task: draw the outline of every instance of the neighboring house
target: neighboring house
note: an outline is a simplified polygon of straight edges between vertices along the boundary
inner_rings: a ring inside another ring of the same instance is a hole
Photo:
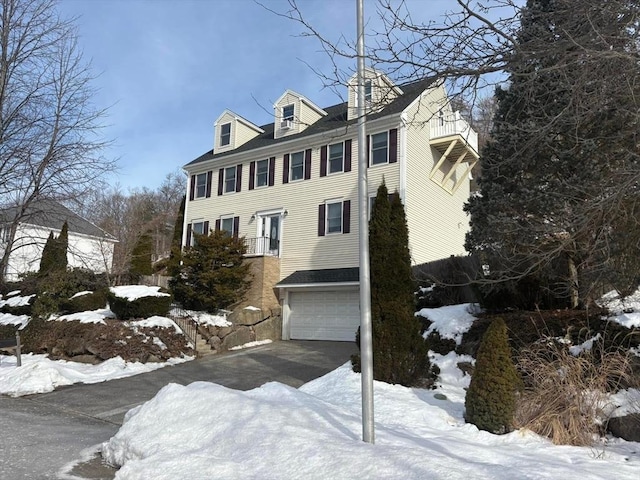
[[[5,280],[16,281],[20,274],[39,270],[40,261],[45,243],[51,232],[57,237],[60,233],[65,220],[68,225],[68,249],[67,254],[68,266],[85,268],[98,273],[110,271],[112,263],[114,244],[118,242],[115,238],[87,220],[76,214],[58,202],[50,200],[41,200],[31,203],[22,215],[16,228],[13,247],[10,255]],[[0,210],[0,246],[3,252],[11,233],[11,224],[18,215],[18,207],[11,207]]]
[[[359,321],[358,270],[358,153],[356,108],[356,76],[348,83],[348,102],[322,109],[304,96],[288,89],[274,104],[274,122],[260,127],[226,109],[215,122],[214,149],[184,166],[189,175],[183,246],[193,243],[192,233],[220,229],[245,237],[257,280],[261,282],[263,295],[249,303],[264,309],[280,302],[283,318],[282,339],[313,339],[354,340]],[[452,111],[443,87],[425,82],[396,86],[383,74],[367,69],[365,91],[367,115],[368,195],[372,201],[383,178],[390,192],[398,191],[406,209],[412,262],[416,264],[464,253],[464,240],[469,221],[462,208],[469,195],[470,172],[477,159],[477,136],[457,112]]]

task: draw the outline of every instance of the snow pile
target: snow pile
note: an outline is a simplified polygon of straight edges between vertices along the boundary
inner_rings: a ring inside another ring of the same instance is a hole
[[[16,315],[8,313],[4,313],[0,312],[0,325],[14,325],[19,326],[18,330],[22,330],[29,322],[31,318],[27,315]]]
[[[636,479],[640,462],[637,444],[620,441],[609,447],[603,458],[596,458],[590,448],[555,446],[545,439],[524,431],[499,436],[480,431],[462,419],[465,380],[457,373],[448,371],[450,366],[459,360],[451,353],[440,366],[446,372],[444,378],[455,379],[445,400],[441,391],[413,389],[375,382],[376,444],[362,443],[360,375],[353,373],[348,364],[296,390],[278,383],[269,383],[248,392],[236,391],[212,383],[198,382],[185,386],[169,383],[150,401],[128,412],[124,424],[116,435],[102,446],[103,456],[108,462],[122,466],[115,479],[208,479],[212,478],[343,479],[368,478],[387,479],[551,479],[580,480],[610,478],[612,471],[619,480]]]
[[[424,308],[415,314],[424,317],[431,321],[432,323],[424,334],[425,338],[435,330],[437,330],[442,338],[455,340],[457,345],[461,344],[463,334],[467,332],[476,317],[469,313],[474,306],[470,303],[457,305],[447,306],[436,308]]]
[[[88,295],[94,293],[91,291],[81,291],[74,294],[74,295],[69,298],[69,299],[73,299],[78,297]]]
[[[4,306],[15,307],[25,306],[29,304],[32,298],[36,296],[34,294],[26,296],[22,296],[18,295],[21,291],[14,291],[7,294],[8,299],[0,299],[0,307]]]
[[[32,394],[51,392],[57,387],[77,383],[94,383],[141,374],[167,366],[185,362],[193,357],[173,358],[161,363],[152,363],[126,362],[120,357],[111,358],[97,365],[93,365],[61,360],[54,361],[50,360],[44,355],[27,354],[22,356],[22,367],[16,367],[16,357],[0,355],[0,393],[14,397]]]
[[[161,287],[157,286],[133,285],[123,285],[125,286],[110,287],[110,290],[115,296],[126,299],[129,301],[133,301],[139,298],[155,296],[171,296],[167,293],[164,293],[159,291]]]
[[[78,321],[81,323],[107,324],[104,320],[106,318],[115,318],[115,314],[109,309],[97,309],[99,310],[80,312],[62,315],[52,315],[47,321]]]
[[[134,328],[134,331],[138,327],[147,327],[152,328],[156,327],[161,328],[172,328],[178,333],[182,333],[182,331],[178,325],[172,320],[166,317],[160,316],[153,316],[146,319],[125,322],[125,324]]]
[[[615,291],[609,292],[602,297],[598,303],[603,307],[607,308],[614,317],[611,320],[620,324],[628,328],[640,327],[640,288],[633,294],[623,298]]]

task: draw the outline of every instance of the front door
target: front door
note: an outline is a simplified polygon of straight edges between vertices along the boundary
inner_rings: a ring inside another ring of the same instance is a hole
[[[281,218],[280,214],[275,214],[262,217],[259,226],[258,239],[259,243],[258,248],[258,253],[269,255],[278,256],[280,249],[280,228]]]

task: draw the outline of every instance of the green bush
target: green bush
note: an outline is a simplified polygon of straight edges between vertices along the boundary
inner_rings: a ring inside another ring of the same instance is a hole
[[[477,355],[475,368],[465,400],[465,418],[467,422],[475,424],[479,429],[498,434],[507,433],[512,429],[516,403],[516,398],[521,382],[512,358],[511,348],[508,341],[507,326],[502,318],[497,317],[491,324],[483,337]]]
[[[107,301],[107,289],[103,288],[93,292],[64,300],[60,304],[60,312],[64,314],[96,310],[105,308]]]
[[[118,319],[122,320],[126,320],[134,318],[146,318],[157,315],[160,316],[166,316],[169,312],[172,301],[171,295],[163,296],[147,296],[138,298],[132,301],[115,295],[110,291],[107,296],[111,311],[115,314]]]

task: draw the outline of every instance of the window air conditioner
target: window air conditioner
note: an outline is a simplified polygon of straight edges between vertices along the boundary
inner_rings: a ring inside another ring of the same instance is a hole
[[[292,120],[282,120],[280,128],[283,130],[287,130],[292,128]]]

